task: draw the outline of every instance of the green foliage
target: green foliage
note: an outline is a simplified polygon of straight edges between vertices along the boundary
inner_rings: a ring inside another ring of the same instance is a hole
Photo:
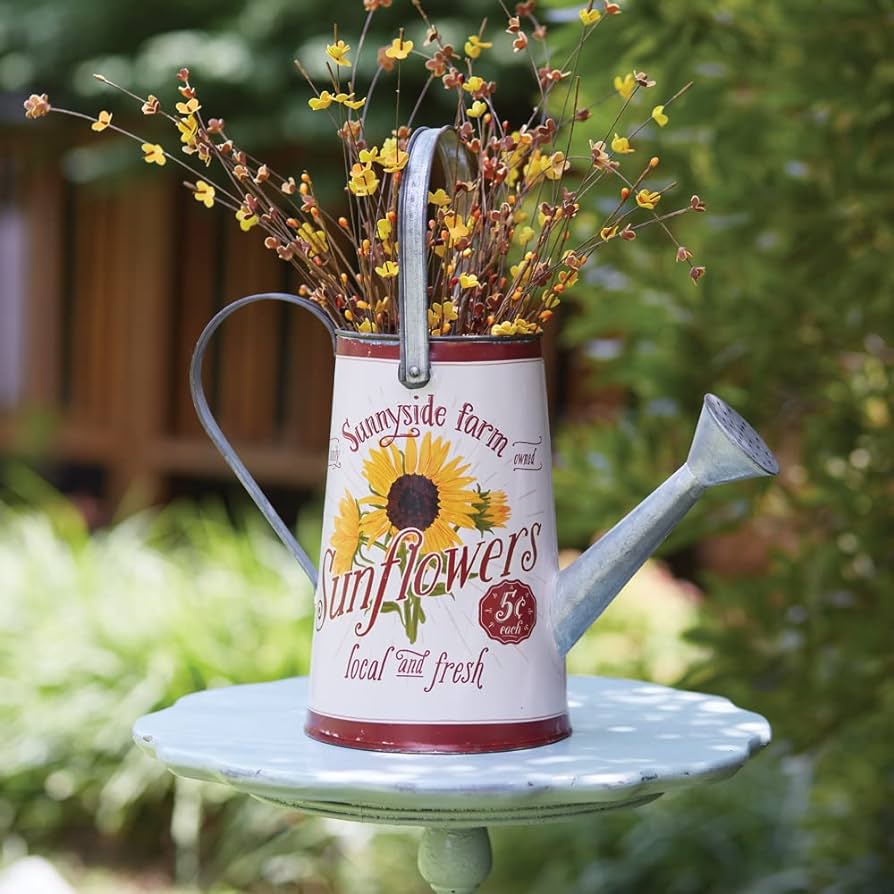
[[[361,0],[333,4],[330,0],[222,0],[178,0],[136,7],[96,0],[61,3],[56,0],[0,0],[0,94],[48,93],[55,102],[93,114],[101,107],[115,111],[119,120],[136,111],[134,127],[150,136],[153,130],[131,102],[91,77],[97,71],[140,95],[157,94],[168,107],[177,98],[175,73],[188,65],[208,115],[224,117],[238,143],[253,151],[285,142],[301,144],[303,166],[331,167],[331,152],[341,153],[328,116],[310,114],[306,103],[311,92],[292,62],[298,57],[313,77],[325,86],[324,47],[332,38],[332,26],[337,23],[340,35],[356,48],[365,14]],[[376,13],[359,63],[358,82],[364,92],[376,69],[376,50],[395,37],[399,26],[407,26],[407,35],[421,46],[425,36],[425,24],[409,2],[400,1]],[[436,19],[446,39],[458,46],[492,9],[484,9],[478,0],[431,0],[424,7]],[[501,90],[501,106],[507,114],[518,105],[528,110],[536,85],[524,58],[512,55],[508,39],[499,55],[501,71],[524,72],[522,77],[506,77]],[[368,114],[371,132],[393,128],[396,75],[383,76]],[[419,123],[442,123],[453,118],[455,100],[446,90],[431,90]],[[427,76],[421,65],[407,66],[401,75],[402,113],[406,117]],[[104,144],[97,141],[90,146],[98,153]],[[157,121],[154,132],[169,130]],[[71,144],[69,121],[65,143]],[[313,146],[322,139],[324,148]]]
[[[808,890],[807,852],[798,825],[805,817],[809,765],[806,761],[769,759],[767,755],[743,769],[735,779],[666,797],[640,810],[599,815],[576,823],[499,832],[495,837],[494,890],[512,891],[518,879],[525,879],[525,894],[594,894],[605,891],[614,894],[638,894],[647,890],[665,894],[770,894],[776,892],[791,894]],[[542,859],[543,852],[551,855],[547,862]]]
[[[91,537],[78,525],[73,510],[59,502],[50,514],[0,509],[0,578],[2,582],[0,660],[0,761],[5,772],[0,797],[0,837],[14,833],[36,846],[58,845],[75,829],[112,840],[127,840],[133,853],[157,853],[160,842],[167,842],[174,780],[162,767],[131,746],[130,727],[136,718],[196,689],[291,676],[308,670],[311,602],[309,586],[300,569],[257,523],[236,531],[221,512],[172,507],[158,516],[139,515]],[[222,797],[209,789],[209,839],[222,845],[233,833],[233,806],[215,807]],[[256,837],[285,822],[251,825]],[[240,840],[259,841],[239,832]]]
[[[604,254],[564,336],[583,356],[610,340],[618,356],[587,364],[596,385],[619,385],[626,396],[620,420],[569,427],[560,438],[556,482],[564,539],[577,543],[609,524],[683,459],[702,394],[715,390],[749,418],[779,452],[783,474],[769,486],[747,484],[719,491],[697,509],[665,547],[670,555],[686,544],[697,557],[716,531],[751,516],[750,537],[763,537],[771,556],[755,576],[702,573],[706,607],[694,637],[709,655],[683,679],[684,684],[722,692],[768,715],[778,736],[816,761],[810,790],[811,882],[817,890],[882,891],[894,873],[890,832],[894,721],[890,631],[894,628],[892,471],[894,271],[890,263],[894,224],[885,198],[894,190],[894,107],[891,102],[894,3],[872,2],[756,4],[719,0],[674,4],[642,0],[606,39],[624,50],[624,67],[644,69],[659,81],[661,97],[692,77],[697,85],[671,112],[670,126],[640,135],[640,150],[661,155],[660,171],[679,180],[683,202],[692,191],[707,199],[710,213],[678,227],[680,237],[709,272],[694,289],[667,249],[655,259],[656,234]],[[586,79],[589,92],[606,91],[611,72]]]

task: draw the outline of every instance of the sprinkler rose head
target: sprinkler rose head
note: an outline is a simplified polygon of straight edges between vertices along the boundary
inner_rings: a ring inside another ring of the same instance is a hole
[[[737,480],[777,474],[779,470],[778,462],[761,437],[745,419],[717,396],[709,393],[705,397],[701,413],[686,464],[699,483],[706,487]]]

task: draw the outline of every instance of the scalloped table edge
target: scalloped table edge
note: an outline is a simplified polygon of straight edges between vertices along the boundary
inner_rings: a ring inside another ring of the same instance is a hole
[[[643,768],[637,778],[595,781],[584,774],[551,775],[538,764],[551,760],[551,754],[573,748],[590,730],[587,725],[562,742],[536,748],[480,755],[432,754],[399,755],[345,748],[309,740],[299,728],[295,735],[296,748],[331,750],[332,755],[344,760],[346,751],[358,765],[386,761],[432,761],[446,768],[460,761],[482,762],[499,758],[521,775],[536,775],[511,790],[503,783],[458,789],[455,781],[435,772],[425,784],[383,780],[373,782],[344,779],[342,784],[315,784],[306,779],[300,786],[270,770],[233,766],[175,745],[167,745],[147,730],[160,718],[173,716],[216,694],[289,683],[306,684],[306,677],[199,692],[182,697],[171,707],[139,719],[134,726],[134,741],[143,751],[164,763],[175,774],[205,781],[223,783],[262,800],[322,816],[362,822],[417,825],[459,828],[482,825],[514,825],[563,820],[617,808],[642,806],[668,792],[702,782],[720,781],[734,775],[754,754],[770,743],[770,725],[759,715],[739,709],[723,697],[686,692],[736,713],[753,729],[740,749],[718,754],[709,766]],[[681,692],[654,684],[589,677],[569,677],[569,700],[574,728],[581,727],[579,714],[588,706],[575,706],[575,687],[596,682],[642,686],[652,691]]]

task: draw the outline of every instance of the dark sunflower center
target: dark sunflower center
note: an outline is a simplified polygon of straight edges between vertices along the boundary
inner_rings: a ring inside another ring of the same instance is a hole
[[[396,479],[389,490],[386,510],[389,520],[397,529],[414,528],[423,531],[427,529],[437,517],[439,510],[438,489],[432,481],[423,475],[407,474]]]

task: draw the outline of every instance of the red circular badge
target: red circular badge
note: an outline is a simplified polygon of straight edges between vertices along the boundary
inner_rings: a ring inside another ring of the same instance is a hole
[[[494,585],[482,597],[479,608],[479,623],[491,639],[506,644],[517,644],[528,638],[533,630],[537,619],[536,599],[530,587],[519,580],[507,580]]]

